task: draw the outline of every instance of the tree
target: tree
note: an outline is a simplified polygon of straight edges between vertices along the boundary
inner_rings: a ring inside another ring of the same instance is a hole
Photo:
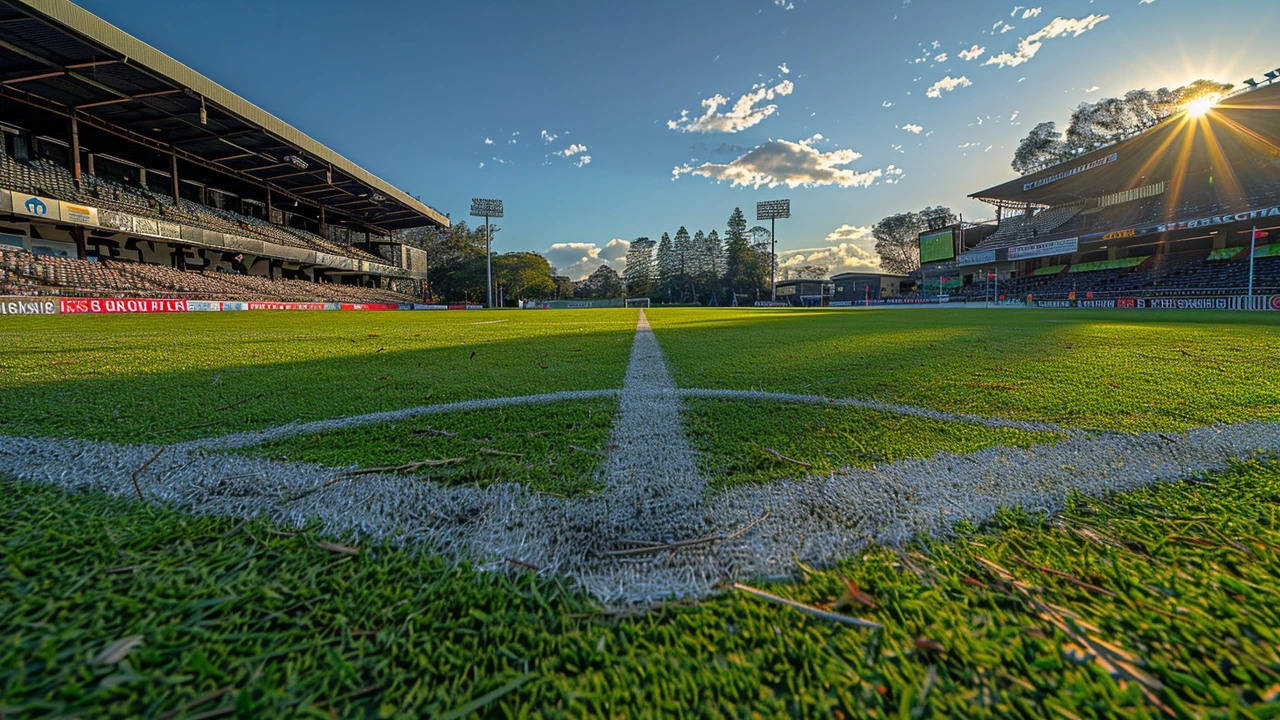
[[[725,275],[728,287],[733,294],[749,294],[756,293],[767,285],[761,274],[761,265],[757,249],[760,238],[756,232],[749,238],[746,221],[739,207],[735,208],[728,222],[728,229],[725,236]],[[769,232],[765,230],[766,237]]]
[[[1039,168],[1053,164],[1065,156],[1066,146],[1062,139],[1062,135],[1057,129],[1055,121],[1041,122],[1020,142],[1011,164],[1013,170],[1021,174],[1028,174]]]
[[[679,302],[684,302],[690,289],[693,263],[693,251],[691,238],[686,228],[682,225],[676,233],[673,244],[677,262],[676,277],[674,281],[674,287]]]
[[[678,264],[672,242],[668,233],[664,232],[657,246],[655,262],[657,278],[656,286],[659,293],[665,295],[668,302],[672,301],[674,289],[673,282],[678,272]]]
[[[1027,174],[1136,134],[1151,127],[1180,110],[1190,101],[1209,95],[1223,93],[1234,87],[1228,83],[1200,79],[1174,89],[1163,88],[1153,91],[1144,89],[1132,90],[1120,98],[1105,98],[1093,103],[1081,103],[1073,112],[1065,133],[1059,133],[1052,122],[1040,123],[1020,142],[1011,164],[1016,172]]]
[[[713,229],[706,237],[707,253],[709,258],[711,275],[717,280],[723,276],[724,272],[724,249],[717,230]]]
[[[624,287],[622,279],[614,269],[607,265],[601,265],[585,279],[578,283],[575,289],[575,296],[585,298],[607,299],[620,298],[624,296]]]
[[[631,243],[626,256],[626,265],[624,269],[624,278],[628,296],[634,297],[649,296],[653,289],[654,260],[653,255],[654,242],[645,236],[636,239]]]
[[[930,229],[944,227],[955,223],[957,219],[948,207],[925,207],[919,212],[900,213],[884,218],[873,227],[872,233],[876,240],[875,250],[880,255],[882,268],[891,273],[909,274],[920,267],[919,244],[919,234]]]
[[[494,256],[493,261],[493,273],[495,282],[503,288],[503,296],[507,302],[513,302],[520,299],[549,297],[556,292],[556,285],[552,278],[552,270],[548,261],[539,254],[531,252],[513,252]]]

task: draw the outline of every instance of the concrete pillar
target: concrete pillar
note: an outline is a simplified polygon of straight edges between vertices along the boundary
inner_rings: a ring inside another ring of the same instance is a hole
[[[70,119],[70,157],[69,168],[75,180],[79,181],[81,177],[80,148],[79,140],[78,123],[77,118],[73,115]]]
[[[176,152],[171,152],[170,159],[171,193],[175,203],[178,204],[180,190]]]

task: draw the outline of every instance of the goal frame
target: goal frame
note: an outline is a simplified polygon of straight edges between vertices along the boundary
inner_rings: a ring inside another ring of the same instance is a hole
[[[638,297],[636,298],[624,298],[624,306],[627,308],[650,308],[650,298],[646,297]]]

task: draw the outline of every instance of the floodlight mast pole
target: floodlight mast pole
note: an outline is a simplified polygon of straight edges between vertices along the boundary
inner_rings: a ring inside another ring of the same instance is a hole
[[[504,216],[502,201],[497,199],[472,198],[472,202],[470,216],[475,217],[484,217],[486,229],[486,261],[487,281],[486,294],[488,307],[493,309],[493,284],[491,259],[492,235],[492,228],[489,220],[493,217],[500,218]]]
[[[486,234],[486,255],[487,277],[487,305],[491,310],[493,307],[493,286],[491,260],[491,249],[492,233],[489,214],[485,214]]]
[[[776,218],[770,217],[771,227],[771,302],[776,302],[776,277],[778,265],[776,255]]]
[[[763,201],[757,203],[757,221],[768,219],[771,223],[770,231],[771,249],[771,303],[776,302],[777,261],[776,254],[776,219],[786,219],[790,217],[790,199]]]

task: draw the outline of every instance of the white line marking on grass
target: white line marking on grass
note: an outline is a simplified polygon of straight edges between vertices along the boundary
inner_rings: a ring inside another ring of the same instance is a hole
[[[242,448],[300,435],[401,420],[419,416],[532,404],[546,404],[565,401],[582,400],[616,396],[620,391],[612,389],[598,390],[564,391],[545,394],[472,400],[387,411],[301,423],[293,423],[255,431],[250,431],[179,443],[172,446],[181,450],[202,449],[217,450]]]
[[[690,397],[795,403],[858,408],[943,421],[975,424],[993,428],[1006,428],[1034,432],[1074,434],[1080,431],[1041,421],[1024,421],[945,412],[932,409],[858,398],[830,398],[822,396],[770,392],[715,389],[681,388],[679,392],[681,396]]]

